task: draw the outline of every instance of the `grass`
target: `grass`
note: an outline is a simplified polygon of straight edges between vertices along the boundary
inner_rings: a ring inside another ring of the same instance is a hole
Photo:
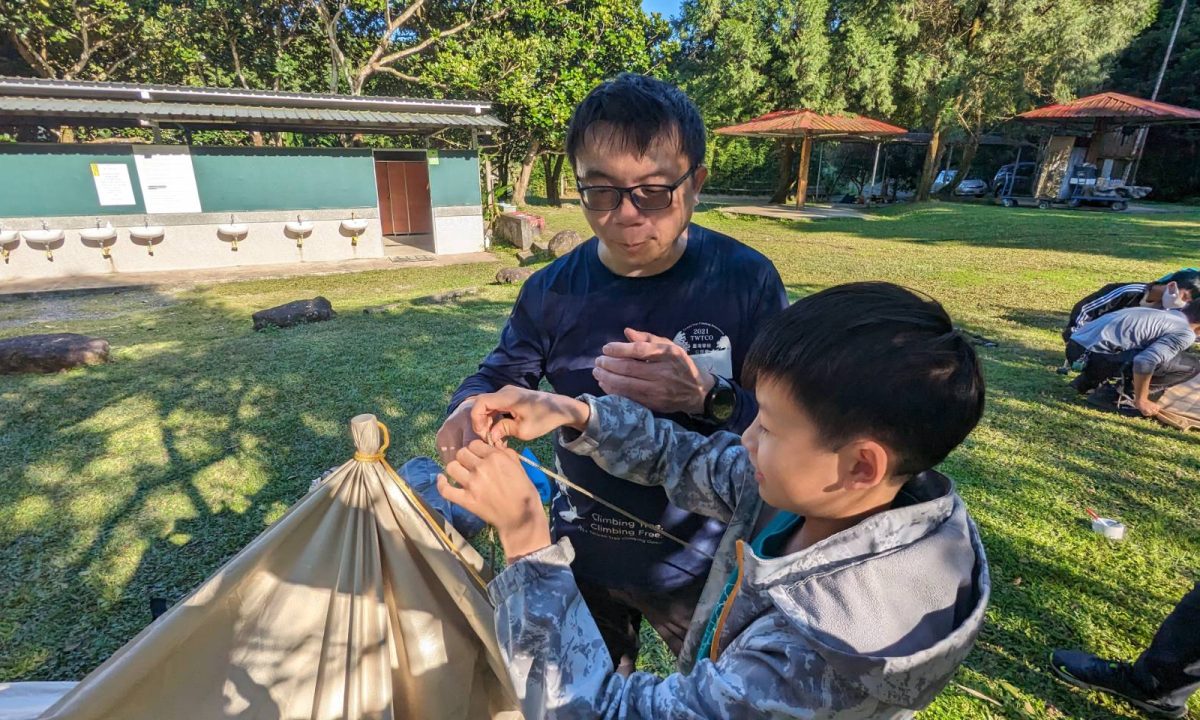
[[[499,263],[235,283],[180,291],[133,291],[0,302],[0,337],[33,332],[71,331],[104,336],[113,344],[113,363],[54,375],[0,377],[0,679],[77,678],[93,668],[149,622],[148,597],[180,598],[285,511],[321,470],[348,458],[347,420],[356,413],[375,412],[393,429],[392,460],[430,453],[448,394],[492,347],[517,291],[515,287],[488,285],[496,269],[513,261],[507,253]],[[921,718],[1063,718],[1136,717],[1123,705],[1052,680],[1045,663],[1050,648],[1067,645],[1132,659],[1194,580],[1200,550],[1200,442],[1149,422],[1102,414],[1083,405],[1053,370],[1061,360],[1058,330],[1074,300],[1106,281],[1151,279],[1200,258],[1200,212],[1164,215],[1014,210],[951,203],[884,210],[870,219],[791,223],[699,213],[697,221],[747,242],[772,257],[793,297],[851,279],[886,279],[924,290],[942,301],[965,328],[997,343],[980,349],[989,385],[989,407],[982,425],[946,463],[979,525],[991,559],[994,587],[987,627],[955,682]],[[340,314],[334,322],[254,334],[248,317],[252,311],[316,293],[329,297]],[[1131,528],[1127,541],[1113,545],[1087,530],[1084,506],[1123,520]],[[551,230],[587,228],[578,210],[541,208]],[[447,305],[421,303],[424,295],[470,285],[481,292]],[[671,662],[659,645],[643,653],[642,666],[667,671]],[[366,316],[363,307],[401,302],[399,313]]]

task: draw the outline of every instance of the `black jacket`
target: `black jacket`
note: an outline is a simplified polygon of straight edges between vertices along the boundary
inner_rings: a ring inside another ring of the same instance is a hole
[[[1118,310],[1140,306],[1149,284],[1145,283],[1111,283],[1081,299],[1072,309],[1068,322],[1062,334],[1064,342],[1068,342],[1072,334],[1088,323],[1103,315]]]

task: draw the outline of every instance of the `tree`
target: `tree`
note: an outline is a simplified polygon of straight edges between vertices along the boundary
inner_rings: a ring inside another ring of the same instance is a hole
[[[45,0],[0,0],[0,30],[35,75],[43,78],[103,80],[111,79],[138,56],[141,47],[140,38],[147,19],[145,5],[135,0],[73,0],[69,2]]]
[[[505,21],[482,29],[470,39],[449,42],[420,70],[423,78],[440,86],[441,91],[489,98],[508,127],[496,135],[501,142],[501,175],[507,178],[509,166],[517,166],[512,200],[523,205],[535,164],[542,157],[548,191],[553,201],[566,162],[562,153],[564,132],[574,107],[600,82],[623,71],[647,72],[653,69],[660,44],[666,40],[670,30],[660,16],[646,16],[637,0],[576,0],[568,4],[555,0],[527,0],[514,6]]]
[[[1066,99],[1101,80],[1108,61],[1122,50],[1153,18],[1155,0],[1106,4],[1102,13],[1091,0],[1013,0],[1001,3],[990,0],[903,0],[897,4],[896,47],[899,62],[898,89],[903,98],[900,107],[908,109],[908,121],[931,128],[932,138],[926,153],[917,198],[927,200],[947,133],[957,128],[967,133],[968,141],[956,180],[965,179],[982,130],[1046,99]]]
[[[879,10],[887,10],[886,3],[860,3],[818,0],[781,3],[768,0],[685,0],[679,24],[681,50],[674,69],[682,85],[697,102],[710,125],[718,126],[738,122],[773,110],[805,108],[822,112],[855,111],[887,115],[893,111],[892,87],[896,59],[891,47],[886,15],[880,16]],[[772,202],[783,202],[789,190],[795,149],[792,141],[783,139],[776,141],[780,172]],[[734,141],[716,140],[714,153],[721,143]]]

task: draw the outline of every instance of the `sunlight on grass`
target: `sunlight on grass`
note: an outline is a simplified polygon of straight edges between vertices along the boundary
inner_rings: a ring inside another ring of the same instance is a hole
[[[349,418],[372,411],[392,429],[391,462],[397,466],[416,454],[429,454],[450,393],[493,347],[519,288],[490,284],[498,267],[515,264],[515,251],[501,248],[499,262],[241,282],[189,289],[133,289],[5,302],[0,337],[52,329],[104,336],[113,344],[114,363],[54,376],[0,376],[0,680],[79,678],[149,623],[148,598],[180,599],[287,510],[321,471],[350,459]],[[1147,643],[1157,624],[1192,581],[1200,551],[1200,441],[1152,423],[1103,414],[1083,404],[1054,369],[1061,361],[1060,329],[1075,299],[1107,282],[1150,280],[1200,259],[1200,212],[1153,216],[938,204],[881,209],[868,220],[794,222],[726,217],[714,209],[697,215],[697,222],[735,236],[773,259],[792,298],[838,283],[871,278],[903,283],[943,302],[960,326],[996,346],[977,346],[989,385],[989,406],[979,430],[945,462],[980,527],[993,569],[993,600],[979,644],[952,684],[921,719],[1134,717],[1129,707],[1071,689],[1049,677],[1045,660],[1051,647],[1068,645],[1129,658]],[[260,334],[251,330],[252,311],[318,293],[329,298],[340,315],[332,322]],[[1082,511],[1085,506],[1122,519],[1131,528],[1127,541],[1113,545],[1089,531]],[[566,228],[591,235],[578,209],[538,207],[552,233]],[[647,627],[639,668],[669,673],[671,656]],[[478,293],[446,305],[422,300],[433,293],[472,286]],[[366,306],[400,303],[393,315],[363,315]],[[543,441],[535,450],[547,460],[550,447]]]

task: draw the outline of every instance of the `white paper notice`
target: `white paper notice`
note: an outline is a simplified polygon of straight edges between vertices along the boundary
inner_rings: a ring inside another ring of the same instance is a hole
[[[202,212],[190,154],[184,153],[155,153],[149,154],[135,153],[134,157],[147,214],[172,213],[191,213]]]
[[[100,164],[94,163],[90,166],[97,192],[100,206],[126,206],[135,205],[136,201],[129,174],[127,164]]]

